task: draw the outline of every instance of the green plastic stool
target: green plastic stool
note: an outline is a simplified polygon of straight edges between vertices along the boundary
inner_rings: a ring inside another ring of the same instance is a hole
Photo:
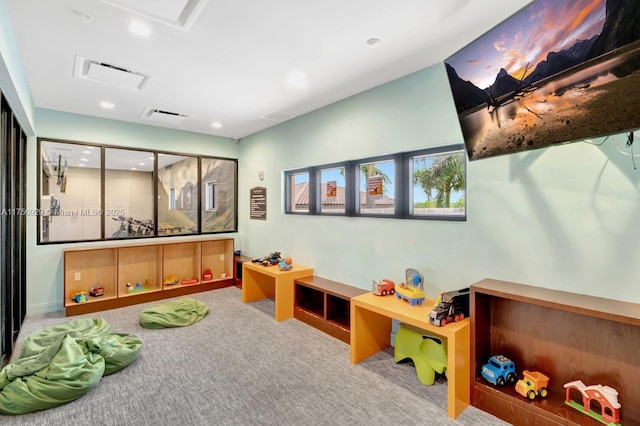
[[[405,324],[401,324],[395,338],[394,358],[396,363],[409,359],[413,361],[419,381],[426,385],[432,385],[435,381],[435,373],[442,374],[446,371],[447,359],[446,348],[442,338],[430,335],[424,331],[410,327]]]

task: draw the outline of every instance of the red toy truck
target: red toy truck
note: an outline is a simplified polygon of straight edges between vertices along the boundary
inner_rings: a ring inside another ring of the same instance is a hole
[[[393,295],[395,292],[395,283],[388,279],[383,279],[379,281],[373,280],[372,290],[374,294],[380,296]]]

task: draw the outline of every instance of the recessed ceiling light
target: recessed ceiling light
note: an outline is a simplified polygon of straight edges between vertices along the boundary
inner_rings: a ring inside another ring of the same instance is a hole
[[[148,158],[148,159],[152,161],[156,160],[155,159],[153,156]]]
[[[78,167],[84,167],[84,164],[80,163],[79,162]]]
[[[88,159],[84,158],[81,158],[81,161],[86,162],[88,162]]]
[[[81,152],[84,154],[91,154],[92,152],[93,151],[85,150]]]
[[[289,73],[286,80],[287,84],[293,87],[298,88],[305,88],[308,86],[308,82],[306,74],[300,70],[294,70]]]
[[[133,34],[143,37],[148,37],[150,34],[150,28],[144,23],[140,21],[131,21],[128,26],[127,30]]]
[[[132,168],[130,169],[134,171],[138,169],[136,167],[132,167]]]
[[[212,127],[218,129],[223,127],[222,123],[218,122],[213,122],[211,125]]]
[[[141,163],[143,162],[139,163],[139,166],[145,166],[145,163]]]
[[[112,103],[107,101],[104,101],[100,103],[100,106],[105,109],[112,109],[116,106]]]
[[[371,38],[366,41],[367,45],[371,48],[376,48],[380,43],[380,39],[376,38]]]

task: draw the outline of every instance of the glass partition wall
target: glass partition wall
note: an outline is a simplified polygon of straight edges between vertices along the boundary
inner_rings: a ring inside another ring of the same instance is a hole
[[[207,233],[237,232],[237,160],[131,149],[55,140],[39,139],[39,197],[38,244],[107,240]]]

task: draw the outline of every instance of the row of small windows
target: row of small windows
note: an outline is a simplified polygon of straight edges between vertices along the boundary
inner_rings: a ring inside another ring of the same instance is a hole
[[[301,214],[359,216],[453,220],[466,220],[466,166],[464,144],[449,146],[352,161],[298,169],[285,172],[285,212],[289,214]]]

